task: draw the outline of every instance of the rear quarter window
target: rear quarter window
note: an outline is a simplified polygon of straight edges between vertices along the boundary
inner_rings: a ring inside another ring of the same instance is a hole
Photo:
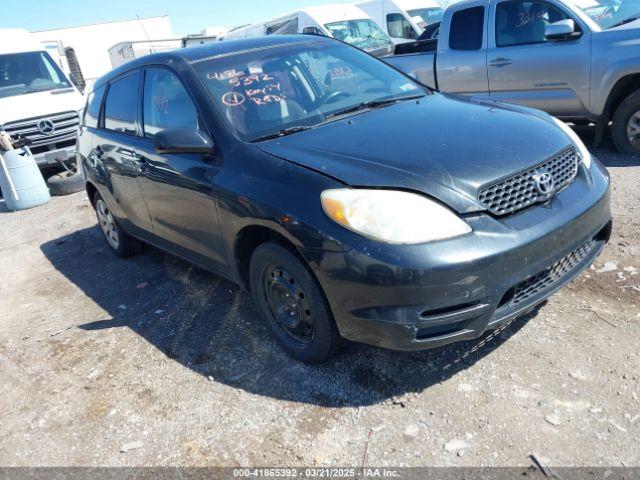
[[[92,128],[97,128],[100,114],[100,111],[106,87],[105,85],[102,85],[89,94],[84,118],[84,126]]]
[[[451,50],[472,51],[481,49],[483,43],[484,21],[485,8],[482,6],[478,6],[458,11],[453,13],[450,28],[449,47]]]

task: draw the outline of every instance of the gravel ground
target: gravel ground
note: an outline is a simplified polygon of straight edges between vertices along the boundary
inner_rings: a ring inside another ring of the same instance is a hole
[[[613,180],[614,233],[610,243],[594,267],[549,300],[536,313],[482,339],[415,354],[396,353],[357,344],[324,366],[311,367],[293,362],[277,348],[259,322],[249,295],[234,285],[152,248],[128,261],[116,259],[103,242],[92,210],[83,193],[52,200],[49,204],[30,211],[9,213],[0,202],[0,253],[3,277],[0,293],[0,466],[233,466],[238,465],[527,466],[533,453],[552,466],[640,466],[640,353],[640,216],[640,159],[619,155],[608,142],[595,153],[610,169]],[[587,129],[580,133],[588,140],[592,133]]]

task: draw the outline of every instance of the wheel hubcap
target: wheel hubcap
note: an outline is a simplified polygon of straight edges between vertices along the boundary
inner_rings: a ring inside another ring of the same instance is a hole
[[[627,127],[627,132],[628,138],[631,144],[636,148],[640,148],[640,110],[634,114],[630,117]]]
[[[280,327],[290,336],[299,343],[307,344],[313,340],[314,326],[311,308],[308,298],[298,281],[285,269],[278,267],[273,267],[266,270],[264,282],[266,297],[271,313]]]
[[[96,211],[100,226],[107,241],[112,248],[118,249],[119,245],[119,238],[115,222],[111,214],[103,200],[98,200],[96,204]]]

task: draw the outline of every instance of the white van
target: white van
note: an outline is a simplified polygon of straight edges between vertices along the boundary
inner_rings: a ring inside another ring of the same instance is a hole
[[[363,11],[351,4],[327,4],[325,5],[306,8],[285,14],[272,19],[233,29],[223,36],[221,40],[227,40],[277,34],[308,34],[321,35],[338,39],[376,56],[383,56],[393,53],[393,43],[388,35]]]
[[[398,44],[416,41],[428,25],[440,22],[444,9],[432,0],[365,0],[355,5],[369,15],[391,38],[394,43]]]
[[[21,137],[31,140],[30,148],[39,165],[56,164],[58,160],[75,160],[75,146],[80,114],[84,104],[83,96],[75,86],[73,81],[52,58],[48,52],[46,46],[37,41],[25,30],[13,29],[0,29],[0,131],[4,130],[15,139]]]

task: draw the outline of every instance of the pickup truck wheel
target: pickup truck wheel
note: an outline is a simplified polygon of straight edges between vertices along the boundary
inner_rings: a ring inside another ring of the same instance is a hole
[[[636,154],[640,153],[640,89],[626,98],[618,107],[613,118],[612,134],[615,146],[620,152],[625,153]]]
[[[258,311],[278,344],[291,356],[300,361],[311,364],[321,364],[332,356],[342,342],[328,305],[318,283],[304,264],[292,253],[282,246],[272,243],[266,243],[259,246],[252,255],[250,266],[250,281],[252,294]]]
[[[99,193],[95,193],[94,205],[99,225],[104,237],[112,252],[121,258],[126,258],[131,256],[139,251],[141,246],[140,242],[125,233],[117,223],[106,204]]]

